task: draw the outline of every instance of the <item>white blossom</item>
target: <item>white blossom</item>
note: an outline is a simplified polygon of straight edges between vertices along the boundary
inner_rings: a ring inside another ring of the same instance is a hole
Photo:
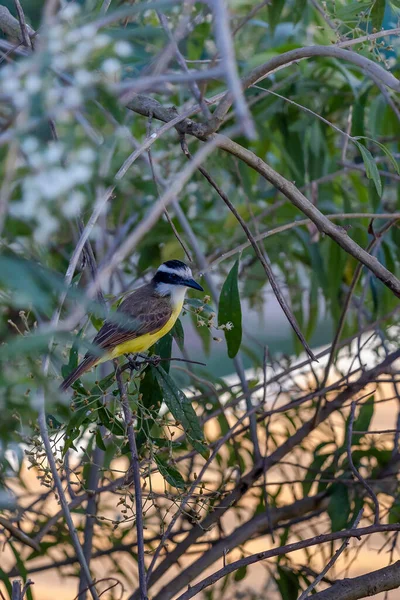
[[[80,191],[73,191],[68,197],[65,202],[62,203],[61,210],[65,217],[70,218],[75,216],[79,214],[85,202],[85,195]]]
[[[94,48],[99,49],[103,48],[109,44],[111,43],[111,39],[108,35],[103,33],[98,33],[93,40],[93,46]]]
[[[80,31],[82,38],[87,39],[92,39],[96,36],[97,30],[96,26],[93,24],[87,24],[80,29]]]
[[[71,175],[75,182],[80,184],[89,181],[92,175],[92,169],[87,165],[76,163],[70,170]]]
[[[39,147],[39,143],[37,138],[33,136],[29,136],[22,140],[21,145],[22,148],[25,153],[29,154],[36,151]]]
[[[62,9],[61,14],[61,18],[65,20],[71,20],[75,18],[80,12],[80,6],[76,3],[69,3]]]
[[[75,87],[67,87],[63,96],[63,102],[65,107],[70,108],[77,108],[82,102],[82,96],[80,90]]]
[[[108,75],[112,75],[117,73],[119,72],[121,68],[121,64],[119,60],[114,58],[107,58],[103,63],[101,68],[104,73]]]
[[[87,146],[82,148],[78,151],[77,155],[77,159],[85,163],[91,163],[95,161],[96,159],[96,153],[91,147]]]
[[[31,75],[28,75],[25,81],[25,90],[32,94],[37,92],[41,89],[42,85],[42,81],[40,77],[38,75],[34,74],[29,74]]]
[[[95,82],[95,75],[89,71],[84,69],[78,69],[75,73],[75,77],[74,77],[76,85],[83,87],[87,86]]]
[[[126,41],[122,40],[115,42],[114,49],[116,54],[121,57],[128,57],[132,55],[132,47],[130,43]]]
[[[64,150],[63,146],[61,143],[57,142],[53,142],[48,145],[48,147],[45,153],[46,161],[50,164],[54,164],[59,162],[62,157]]]
[[[11,94],[9,95],[16,93],[20,88],[20,82],[18,78],[13,74],[8,77],[3,78],[2,85],[2,91],[6,94]]]
[[[57,230],[59,225],[57,219],[50,214],[45,208],[41,208],[39,212],[38,219],[38,226],[34,232],[34,238],[37,243],[44,244],[48,241],[49,237]]]
[[[67,68],[69,64],[69,62],[68,57],[64,54],[57,54],[52,57],[52,65],[54,69],[63,70]]]

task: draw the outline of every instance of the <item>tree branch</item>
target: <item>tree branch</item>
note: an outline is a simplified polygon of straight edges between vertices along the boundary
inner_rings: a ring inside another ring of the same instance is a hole
[[[338,581],[328,589],[313,595],[313,600],[357,600],[383,592],[398,588],[400,585],[400,560],[392,565],[354,578],[349,578]]]
[[[227,565],[201,581],[197,584],[189,588],[189,590],[178,597],[177,600],[188,600],[207,587],[213,584],[220,579],[242,567],[270,558],[287,554],[302,549],[345,538],[361,537],[377,533],[395,531],[400,531],[400,524],[391,524],[375,525],[358,529],[353,529],[316,536],[290,544],[248,556]],[[337,596],[331,596],[331,598],[336,600]],[[162,597],[166,600],[166,596]]]
[[[139,575],[140,595],[141,600],[148,600],[147,591],[146,572],[144,558],[144,539],[143,516],[142,493],[140,471],[140,463],[137,450],[135,434],[133,424],[133,417],[128,398],[126,387],[123,382],[121,373],[117,359],[114,359],[115,372],[127,429],[129,446],[131,454],[131,464],[134,486],[136,514],[137,550]]]
[[[215,524],[232,505],[237,503],[240,498],[246,493],[260,476],[282,460],[294,447],[300,444],[315,428],[314,417],[307,421],[289,438],[267,457],[257,462],[251,470],[243,476],[235,487],[224,499],[220,504],[215,506],[213,512],[209,514],[189,532],[185,539],[176,546],[152,574],[149,584],[154,584],[185,553],[192,544]],[[343,404],[366,386],[369,382],[374,380],[389,369],[394,361],[400,357],[400,350],[397,350],[384,359],[379,365],[361,375],[358,380],[351,383],[321,410],[317,424],[322,423],[334,412],[340,408]],[[154,600],[169,600],[180,588],[172,586],[172,581],[168,586],[168,596],[163,589]],[[137,598],[133,593],[131,600]]]
[[[268,62],[261,65],[252,70],[249,74],[242,78],[242,88],[246,89],[255,83],[261,80],[273,72],[285,66],[306,58],[317,57],[325,57],[348,61],[359,67],[372,77],[377,79],[387,86],[396,91],[400,91],[400,81],[394,76],[379,65],[363,56],[356,53],[337,46],[316,46],[298,48],[273,57]],[[222,124],[226,115],[232,104],[233,98],[230,92],[227,92],[218,105],[213,114],[213,117],[209,124],[209,133],[217,131]]]
[[[242,160],[271,183],[280,191],[300,210],[312,220],[319,230],[329,236],[349,254],[362,263],[398,297],[400,297],[400,281],[378,261],[375,257],[370,255],[348,236],[347,232],[333,223],[326,217],[300,192],[296,186],[274,170],[255,154],[222,134],[217,134],[217,146]]]

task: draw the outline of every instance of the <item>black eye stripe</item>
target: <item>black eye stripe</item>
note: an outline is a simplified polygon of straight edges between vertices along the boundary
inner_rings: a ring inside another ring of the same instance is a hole
[[[153,279],[156,283],[176,283],[183,279],[182,278],[179,274],[175,273],[170,273],[162,271],[157,271]]]

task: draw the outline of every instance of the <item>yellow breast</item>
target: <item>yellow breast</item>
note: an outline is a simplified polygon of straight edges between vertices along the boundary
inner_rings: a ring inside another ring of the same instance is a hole
[[[103,362],[115,358],[124,354],[133,354],[143,352],[147,350],[157,341],[169,332],[174,325],[182,309],[183,303],[183,297],[180,302],[174,306],[173,311],[170,318],[162,328],[152,333],[148,333],[118,345],[107,356],[103,356],[99,362]]]

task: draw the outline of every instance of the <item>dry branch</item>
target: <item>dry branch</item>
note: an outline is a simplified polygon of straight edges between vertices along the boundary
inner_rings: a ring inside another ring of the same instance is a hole
[[[312,596],[313,600],[357,600],[400,587],[400,561],[394,562],[394,564],[358,577],[340,580],[335,583],[328,589],[320,592]]]

